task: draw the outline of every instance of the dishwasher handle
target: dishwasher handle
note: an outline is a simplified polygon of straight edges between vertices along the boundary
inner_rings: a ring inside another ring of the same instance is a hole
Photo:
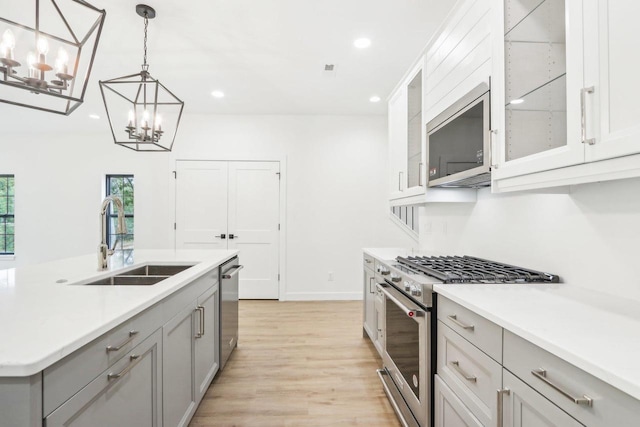
[[[230,279],[235,275],[242,269],[245,267],[241,265],[234,265],[222,275],[222,279]],[[229,274],[227,273],[231,270],[233,270],[234,268],[235,270],[233,273]]]

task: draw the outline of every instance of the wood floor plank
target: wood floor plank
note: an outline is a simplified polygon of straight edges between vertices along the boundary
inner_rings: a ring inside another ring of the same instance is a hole
[[[303,302],[287,302],[242,300],[240,304],[239,344],[223,371],[219,373],[206,394],[191,422],[191,427],[252,427],[349,426],[396,427],[400,425],[384,393],[375,371],[380,366],[380,360],[370,341],[362,337],[362,303],[357,301]]]

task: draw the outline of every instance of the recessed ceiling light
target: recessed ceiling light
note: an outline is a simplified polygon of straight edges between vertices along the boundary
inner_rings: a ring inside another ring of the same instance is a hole
[[[369,100],[370,102],[375,103],[382,101],[380,97],[376,95],[377,96],[372,96]]]
[[[515,105],[520,104],[524,102],[524,99],[515,99],[511,101],[510,100],[510,104],[511,104]]]
[[[214,97],[217,98],[223,98],[225,96],[224,92],[223,92],[219,90],[215,90],[210,94]]]
[[[370,47],[371,43],[371,40],[367,38],[359,38],[354,41],[354,46],[357,48],[362,49]]]
[[[93,119],[97,120],[100,119],[100,116],[96,114],[91,114],[88,116],[92,119]]]

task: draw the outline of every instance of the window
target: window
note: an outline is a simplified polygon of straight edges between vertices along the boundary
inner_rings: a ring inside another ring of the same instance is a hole
[[[14,175],[0,175],[0,255],[14,255],[14,249],[15,233],[14,224],[14,198],[15,194],[14,185]]]
[[[123,249],[132,249],[134,242],[134,175],[107,175],[106,180],[106,195],[113,195],[117,196],[122,200],[124,207],[127,232],[126,236],[118,236],[115,234],[116,230],[117,211],[112,203],[107,213],[108,218],[107,225],[107,244],[111,249],[116,244]]]

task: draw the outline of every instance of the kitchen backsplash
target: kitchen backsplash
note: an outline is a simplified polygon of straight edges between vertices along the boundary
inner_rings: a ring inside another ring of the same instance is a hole
[[[432,204],[420,209],[420,248],[441,252],[472,255],[557,273],[566,283],[640,300],[640,277],[637,273],[640,249],[640,178],[568,187],[543,193],[529,192],[495,195],[488,189],[479,190],[476,204]]]

